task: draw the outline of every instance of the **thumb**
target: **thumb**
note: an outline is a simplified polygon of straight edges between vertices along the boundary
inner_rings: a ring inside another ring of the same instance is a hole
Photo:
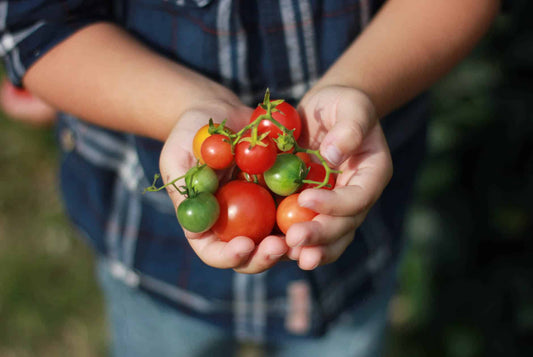
[[[362,93],[356,92],[352,92],[338,100],[332,115],[334,117],[331,121],[333,125],[322,141],[320,147],[320,152],[325,159],[335,166],[339,166],[348,157],[356,153],[364,139],[377,122],[377,118],[374,106],[368,97]]]

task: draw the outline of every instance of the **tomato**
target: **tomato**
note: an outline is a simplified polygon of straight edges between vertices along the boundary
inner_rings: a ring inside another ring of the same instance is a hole
[[[196,158],[200,161],[200,163],[204,164],[205,162],[202,157],[201,152],[201,147],[204,141],[210,136],[209,131],[209,124],[206,124],[197,131],[193,139],[193,153]],[[214,123],[215,127],[219,125],[220,124],[215,124]]]
[[[204,165],[197,168],[195,172],[192,175],[191,180],[189,184],[192,189],[196,192],[202,192],[215,193],[218,188],[219,183],[218,178],[215,172],[207,165]]]
[[[272,192],[282,196],[287,196],[297,191],[302,185],[302,181],[304,178],[307,170],[305,164],[298,156],[291,154],[279,154],[274,165],[264,173],[265,182]]]
[[[295,155],[299,157],[305,164],[306,166],[311,162],[311,158],[310,155],[305,152],[297,152]]]
[[[256,183],[266,188],[268,188],[265,182],[263,174],[252,175],[242,171],[242,170],[238,169],[234,174],[234,178],[238,180]]]
[[[232,146],[227,136],[219,134],[213,134],[205,139],[202,145],[201,150],[201,154],[203,159],[208,166],[214,169],[224,169],[230,166],[233,162],[233,158]]]
[[[293,224],[312,220],[318,213],[315,212],[308,208],[302,207],[298,204],[298,198],[299,194],[294,194],[285,198],[279,205],[277,209],[276,217],[276,221],[279,228],[285,235],[292,224]]]
[[[275,107],[281,112],[273,112],[271,117],[290,130],[294,129],[293,134],[296,141],[300,137],[301,131],[301,119],[297,111],[293,106],[286,102],[283,102]],[[258,129],[260,133],[264,133],[270,131],[269,135],[272,139],[276,139],[282,132],[275,124],[267,120],[262,120],[259,124]],[[266,110],[259,105],[252,114],[250,121],[251,123],[260,116],[266,113]]]
[[[260,174],[266,171],[275,163],[277,154],[277,147],[271,138],[267,136],[261,142],[262,144],[258,143],[252,147],[250,141],[240,141],[235,148],[235,161],[238,167],[243,171],[249,174]],[[245,138],[250,136],[248,134]]]
[[[216,194],[220,207],[220,214],[218,219],[212,228],[213,232],[223,241],[228,241],[237,236],[245,236],[251,238],[257,243],[270,234],[274,226],[276,218],[276,210],[274,200],[268,191],[264,188],[257,184],[243,181],[231,181],[220,188]]]
[[[206,192],[202,192],[194,196],[186,199],[178,206],[177,213],[178,220],[182,227],[189,231],[197,233],[203,232],[209,230],[217,220],[220,212],[220,208],[217,200],[213,194]]]
[[[323,165],[315,162],[311,162],[306,166],[310,169],[305,179],[310,180],[321,182],[325,179],[326,171]],[[328,182],[328,186],[321,187],[323,189],[332,190],[335,186],[335,174],[331,173]],[[300,190],[311,188],[313,188],[319,185],[315,184],[305,183]]]

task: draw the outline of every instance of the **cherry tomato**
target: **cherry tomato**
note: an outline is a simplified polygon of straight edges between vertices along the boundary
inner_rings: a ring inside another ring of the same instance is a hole
[[[262,145],[258,143],[252,147],[250,142],[246,141],[240,141],[235,148],[235,161],[238,167],[243,171],[249,174],[261,174],[270,168],[276,162],[277,147],[271,138],[267,136],[261,141]]]
[[[279,154],[276,159],[275,164],[268,170],[264,174],[265,181],[270,190],[276,194],[283,196],[287,196],[297,191],[302,185],[302,181],[304,178],[307,170],[305,164],[298,156],[291,154]]]
[[[213,169],[206,165],[198,167],[191,177],[190,186],[196,192],[204,192],[215,193],[218,188],[219,183],[218,178],[216,174]]]
[[[217,220],[220,212],[220,208],[217,200],[213,194],[206,192],[202,192],[193,197],[190,197],[181,202],[177,210],[177,218],[182,227],[189,231],[197,233],[203,232],[209,230]]]
[[[208,166],[216,170],[228,168],[232,164],[233,160],[232,146],[229,141],[230,139],[224,135],[219,134],[215,134],[206,138],[202,145],[201,150],[201,154],[203,159]]]
[[[279,228],[285,235],[292,224],[313,220],[312,219],[318,214],[310,209],[302,207],[298,204],[298,198],[299,194],[294,194],[285,198],[279,205],[277,209],[276,216],[276,221]]]
[[[209,131],[208,133],[209,128],[209,124],[205,124],[207,125],[202,126],[196,133],[193,139],[193,152],[194,156],[198,159],[200,163],[204,164],[205,162],[202,157],[201,152],[201,147],[206,138],[210,136]],[[214,124],[216,128],[220,124]]]
[[[310,169],[305,179],[310,180],[321,182],[325,179],[326,171],[323,165],[315,162],[311,162],[306,166]],[[332,190],[335,186],[335,174],[330,174],[328,181],[328,186],[321,187],[323,189]],[[319,185],[315,184],[306,183],[302,186],[301,190],[317,187]]]
[[[268,188],[264,179],[264,178],[263,174],[259,174],[253,175],[246,173],[239,169],[238,168],[234,174],[234,178],[237,180],[252,182],[260,185],[263,187]]]
[[[257,243],[270,234],[274,226],[276,218],[276,210],[274,200],[268,191],[264,188],[254,183],[239,181],[231,181],[220,188],[216,194],[220,207],[220,214],[218,219],[212,228],[213,232],[223,241],[228,241],[237,236],[245,236],[251,238]]]
[[[300,137],[301,131],[301,119],[297,111],[293,106],[286,102],[283,102],[275,107],[281,112],[273,112],[272,117],[281,124],[290,130],[294,129],[293,135],[296,140]],[[270,131],[269,135],[272,139],[276,139],[282,132],[275,124],[267,120],[262,120],[259,124],[258,129],[260,133]],[[252,114],[250,122],[254,121],[258,117],[266,113],[266,110],[259,105]]]
[[[297,152],[295,155],[299,157],[305,164],[306,166],[311,162],[311,158],[310,155],[305,152]]]

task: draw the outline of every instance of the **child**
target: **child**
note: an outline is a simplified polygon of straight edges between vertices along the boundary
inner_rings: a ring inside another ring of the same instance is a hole
[[[376,356],[382,352],[387,307],[403,245],[402,222],[415,174],[423,154],[427,106],[422,92],[443,75],[466,54],[487,29],[498,10],[498,1],[452,0],[417,1],[413,0],[269,1],[200,0],[80,1],[3,3],[2,50],[11,81],[28,88],[62,111],[57,129],[63,150],[61,181],[67,213],[99,253],[99,276],[109,305],[116,356],[165,356],[228,355],[235,349],[230,340],[263,342],[270,355],[315,356]],[[303,145],[319,148],[331,165],[341,170],[335,190],[304,190],[298,202],[320,213],[313,221],[292,226],[285,237],[269,236],[256,247],[247,236],[223,243],[210,232],[199,234],[183,233],[173,214],[182,197],[175,192],[141,195],[154,173],[160,172],[166,182],[181,175],[195,163],[190,149],[194,133],[211,118],[219,122],[227,118],[229,127],[241,128],[268,86],[275,97],[297,104],[304,120]]]

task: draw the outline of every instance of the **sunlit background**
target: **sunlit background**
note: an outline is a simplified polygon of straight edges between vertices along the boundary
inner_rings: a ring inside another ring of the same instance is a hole
[[[509,12],[499,18],[486,38],[467,59],[432,90],[432,118],[429,134],[429,151],[423,171],[417,183],[417,195],[408,219],[410,246],[401,271],[400,288],[391,305],[391,331],[387,356],[473,357],[478,356],[533,356],[533,203],[533,75],[533,3],[527,0],[515,0]],[[105,356],[107,341],[102,299],[94,280],[90,249],[75,234],[63,213],[56,180],[57,158],[52,129],[34,128],[12,121],[1,115],[0,124],[0,357],[51,356]]]

